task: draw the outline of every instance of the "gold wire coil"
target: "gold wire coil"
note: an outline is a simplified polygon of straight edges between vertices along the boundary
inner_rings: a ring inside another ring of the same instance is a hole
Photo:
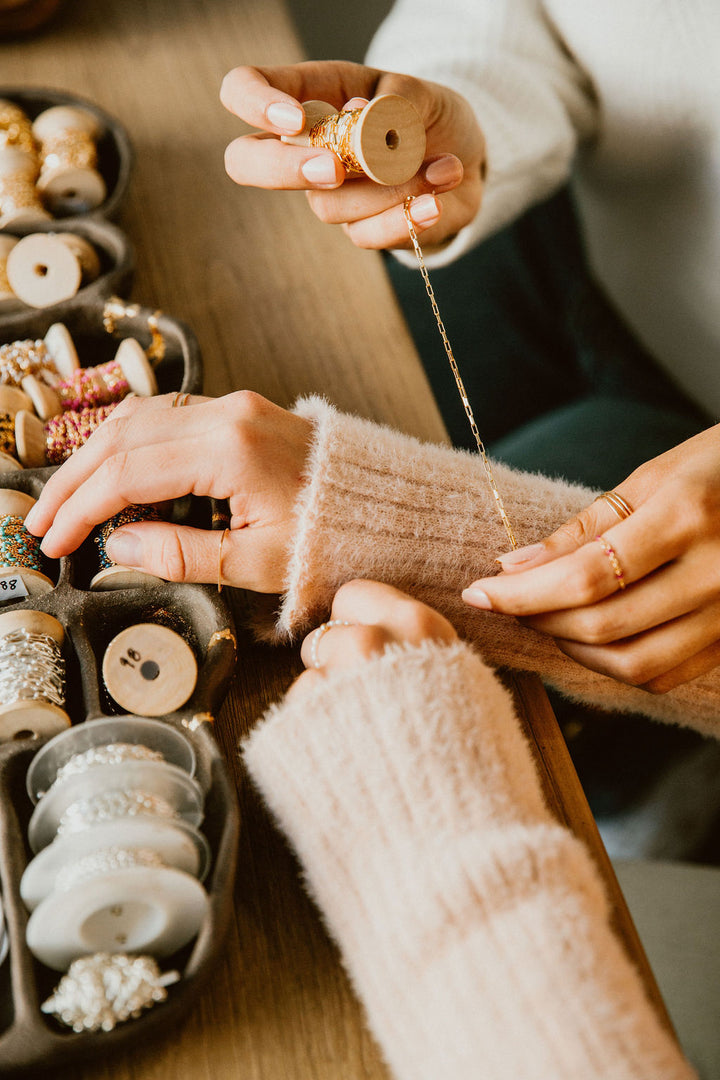
[[[29,175],[13,174],[8,174],[0,178],[0,218],[28,209],[38,211],[38,216],[46,217],[42,203],[38,195],[34,180]]]
[[[3,99],[0,103],[0,149],[11,147],[20,149],[33,156],[38,152],[32,132],[32,122],[25,112],[12,102]]]
[[[310,130],[308,134],[310,146],[332,150],[340,159],[345,169],[349,174],[360,175],[365,172],[355,154],[352,144],[354,129],[364,109],[354,109],[328,116],[317,122]]]
[[[77,129],[65,129],[47,136],[42,140],[40,150],[41,164],[40,181],[42,182],[59,170],[72,169],[94,169],[97,164],[97,149],[94,141],[88,133]]]

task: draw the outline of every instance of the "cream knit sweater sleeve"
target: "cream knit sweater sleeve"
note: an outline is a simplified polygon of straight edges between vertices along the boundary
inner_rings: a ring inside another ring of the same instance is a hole
[[[506,691],[466,644],[444,645],[428,642],[419,647],[394,648],[348,671],[332,673],[315,688],[272,709],[246,742],[244,756],[251,774],[300,858],[309,891],[319,906],[394,1075],[400,1080],[690,1080],[694,1075],[647,1002],[637,974],[609,928],[607,904],[597,874],[585,849],[545,809],[536,772]]]
[[[590,80],[566,47],[541,0],[451,0],[443,5],[431,0],[397,0],[373,40],[366,60],[370,65],[438,82],[460,93],[472,105],[487,143],[488,167],[483,204],[478,216],[449,244],[430,258],[429,265],[446,264],[557,188],[568,178],[578,144],[594,135],[599,122],[597,104]],[[398,258],[414,266],[412,253],[395,252]]]
[[[521,625],[514,618],[470,608],[461,599],[461,590],[473,580],[496,572],[495,557],[509,547],[477,455],[426,444],[376,424],[339,413],[320,398],[300,400],[295,410],[314,421],[315,433],[306,482],[297,507],[297,525],[289,560],[287,587],[276,623],[255,622],[259,635],[271,639],[296,637],[327,617],[337,587],[354,578],[376,579],[395,585],[443,612],[465,637],[475,641],[488,662],[537,673],[568,696],[613,710],[638,711],[651,717],[692,726],[708,734],[720,734],[720,669],[666,695],[653,695],[592,672],[565,656],[548,637]],[[592,501],[594,493],[585,488],[496,465],[493,470],[520,545],[543,538]]]

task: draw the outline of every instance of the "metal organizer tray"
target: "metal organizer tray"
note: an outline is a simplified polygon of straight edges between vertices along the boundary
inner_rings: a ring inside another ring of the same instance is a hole
[[[89,591],[89,554],[86,546],[55,564],[50,574],[56,585],[50,593],[2,604],[1,610],[35,609],[49,613],[61,622],[66,630],[67,710],[74,725],[121,713],[103,690],[101,671],[103,653],[110,640],[127,626],[170,616],[193,646],[199,667],[194,693],[182,708],[159,719],[184,731],[197,755],[197,777],[205,794],[205,817],[201,827],[211,847],[212,863],[205,882],[210,904],[198,937],[178,953],[162,962],[162,970],[177,969],[183,978],[169,989],[166,1001],[109,1032],[75,1033],[41,1012],[40,1007],[61,977],[37,961],[28,950],[24,937],[29,915],[20,897],[19,882],[32,855],[26,837],[32,805],[24,787],[28,764],[44,741],[30,737],[0,744],[0,885],[10,952],[0,969],[0,1074],[31,1075],[99,1055],[174,1026],[197,999],[200,985],[210,974],[221,953],[223,939],[231,918],[240,816],[233,782],[212,731],[212,720],[223,701],[235,665],[236,641],[231,613],[214,586],[161,583],[106,592]],[[0,97],[15,101],[32,117],[53,104],[74,104],[89,109],[102,120],[103,132],[98,144],[99,168],[107,182],[108,198],[94,213],[6,231],[14,235],[59,229],[77,232],[92,242],[101,257],[102,275],[68,301],[38,311],[15,302],[0,306],[0,343],[43,336],[52,322],[64,322],[76,343],[82,365],[95,366],[112,358],[122,337],[133,336],[148,350],[161,334],[165,353],[154,365],[159,391],[201,392],[202,368],[198,343],[189,328],[176,319],[118,298],[129,293],[134,264],[131,246],[122,232],[104,219],[116,211],[128,181],[132,156],[128,136],[116,121],[88,101],[57,91],[0,87]],[[0,470],[0,487],[21,490],[37,498],[53,469]],[[174,517],[209,529],[218,523],[218,508],[208,500],[177,500]]]

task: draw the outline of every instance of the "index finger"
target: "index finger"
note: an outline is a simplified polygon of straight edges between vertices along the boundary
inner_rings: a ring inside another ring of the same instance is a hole
[[[320,62],[311,61],[294,65],[271,67],[239,66],[225,75],[219,97],[226,109],[256,128],[277,134],[296,134],[302,130],[304,117],[300,102],[315,99],[325,100],[340,110],[349,99],[359,96],[373,97],[380,74],[378,70],[344,61]]]

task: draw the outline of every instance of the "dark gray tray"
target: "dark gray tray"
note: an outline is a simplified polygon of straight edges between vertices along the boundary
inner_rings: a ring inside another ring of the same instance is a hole
[[[212,852],[212,867],[205,883],[210,899],[208,914],[198,937],[176,956],[163,962],[163,970],[177,969],[184,977],[169,988],[167,1001],[107,1033],[75,1033],[39,1011],[61,976],[37,962],[24,944],[28,915],[19,893],[19,882],[31,855],[26,837],[32,807],[24,785],[27,767],[42,741],[27,738],[0,745],[0,879],[10,950],[0,970],[0,1075],[41,1075],[54,1068],[102,1054],[173,1027],[197,1000],[200,986],[213,970],[232,914],[239,825],[236,791],[212,732],[212,720],[226,694],[236,659],[235,631],[229,609],[215,587],[166,583],[101,593],[90,592],[87,548],[48,567],[56,588],[46,594],[2,605],[2,609],[38,609],[53,615],[66,627],[67,709],[74,725],[115,713],[103,690],[100,670],[105,647],[126,625],[171,615],[192,642],[198,662],[198,681],[185,707],[160,719],[183,729],[193,743],[198,758],[198,778],[206,793],[204,831]],[[7,229],[12,234],[59,230],[76,231],[94,243],[101,257],[102,275],[70,300],[44,310],[0,306],[0,342],[41,337],[53,322],[64,321],[74,338],[82,366],[93,366],[111,360],[122,337],[134,336],[147,348],[153,340],[149,320],[153,319],[165,342],[165,356],[153,363],[160,391],[202,392],[202,366],[199,346],[191,330],[177,319],[116,297],[128,295],[134,263],[129,242],[103,215],[114,213],[127,184],[131,159],[129,140],[120,125],[91,103],[60,92],[0,87],[0,95],[20,103],[32,116],[53,104],[80,104],[101,116],[105,133],[99,144],[100,167],[108,185],[108,199],[96,213],[53,221],[42,227]],[[208,528],[223,524],[221,509],[207,500],[176,501],[175,517]],[[53,468],[0,471],[0,487],[19,489],[37,497]],[[111,311],[115,331],[109,334],[104,322]]]

